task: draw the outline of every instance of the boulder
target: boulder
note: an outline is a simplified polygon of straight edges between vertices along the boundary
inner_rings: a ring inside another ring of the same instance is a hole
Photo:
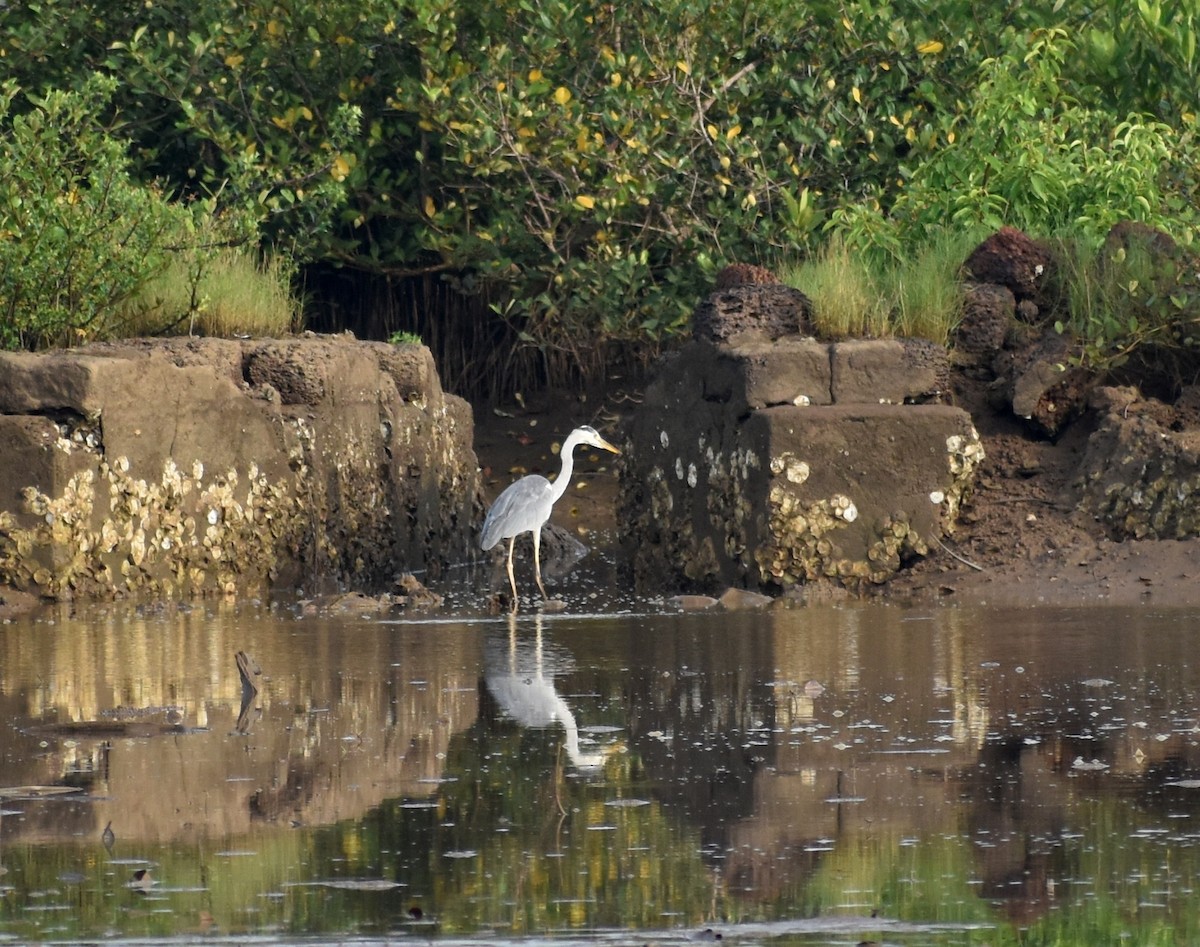
[[[739,263],[734,263],[726,266],[718,272],[715,282],[715,289],[720,290],[747,284],[779,284],[779,280],[769,269],[755,264]]]
[[[721,343],[748,332],[771,341],[787,335],[809,334],[811,305],[807,297],[800,291],[782,284],[768,283],[741,283],[715,291],[693,313],[693,337],[699,340]]]
[[[1038,308],[1033,310],[1025,309],[1026,315],[1036,317],[1039,311],[1049,309],[1056,301],[1056,276],[1055,259],[1048,246],[1038,242],[1014,227],[1003,227],[986,239],[969,255],[963,266],[966,276],[975,282],[1002,286],[1011,291],[1018,302],[1031,300]]]
[[[983,453],[969,415],[957,408],[931,402],[946,385],[946,354],[936,347],[887,341],[821,343],[793,336],[770,342],[739,337],[733,344],[691,343],[663,365],[633,419],[622,468],[618,516],[627,526],[628,551],[640,586],[714,591],[732,585],[772,592],[820,579],[831,579],[850,587],[887,581],[909,557],[924,554],[931,542],[952,529]]]
[[[1090,435],[1070,497],[1080,510],[1101,523],[1111,539],[1193,539],[1200,534],[1200,428],[1188,425],[1174,430],[1178,411],[1151,399],[1145,399],[1133,388],[1099,388],[1093,393],[1090,404],[1100,418],[1095,431]]]
[[[242,341],[190,339],[98,345],[89,349],[0,355],[0,501],[0,582],[47,597],[149,593],[242,592],[272,587],[336,585],[383,589],[402,571],[436,571],[466,554],[480,504],[471,412],[465,402],[443,393],[427,348],[356,342],[350,337],[307,337],[286,340]]]
[[[953,342],[957,362],[964,366],[981,366],[990,369],[995,356],[1003,347],[1015,317],[1016,300],[1011,290],[1003,286],[984,283],[967,283],[963,290],[962,316],[954,334]]]

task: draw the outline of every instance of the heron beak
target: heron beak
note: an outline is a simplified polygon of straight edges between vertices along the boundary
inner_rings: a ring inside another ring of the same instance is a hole
[[[603,449],[607,450],[617,455],[621,455],[621,450],[611,443],[604,439],[600,438],[601,443],[597,445]]]

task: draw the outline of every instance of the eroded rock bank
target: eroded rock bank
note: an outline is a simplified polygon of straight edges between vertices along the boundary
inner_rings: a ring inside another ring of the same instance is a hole
[[[629,445],[622,476],[619,520],[629,525],[629,549],[638,582],[644,587],[712,590],[732,584],[776,592],[826,578],[850,587],[887,582],[910,558],[928,553],[929,545],[952,531],[984,452],[968,413],[940,402],[949,378],[945,352],[929,343],[890,341],[820,342],[807,336],[807,301],[801,293],[783,286],[749,284],[719,289],[697,309],[693,340],[660,369],[631,423]]]
[[[630,525],[626,545],[638,582],[645,590],[715,591],[728,584],[803,596],[866,591],[887,596],[1015,603],[1200,602],[1200,389],[1195,371],[1179,360],[1145,357],[1116,372],[1085,368],[1078,341],[1062,330],[1066,303],[1052,251],[1008,227],[983,243],[964,264],[965,309],[951,349],[897,341],[819,342],[812,338],[807,299],[756,267],[730,267],[693,315],[693,340],[659,366],[629,424],[630,448],[621,485],[619,520]],[[1143,230],[1117,227],[1111,241],[1122,246]]]
[[[401,571],[424,571],[436,577],[447,564],[465,558],[479,511],[478,465],[474,454],[472,413],[465,401],[444,392],[427,348],[309,335],[284,341],[181,339],[123,343],[41,354],[11,353],[0,356],[0,583],[44,598],[101,597],[129,593],[157,595],[260,591],[266,588],[386,588]]]

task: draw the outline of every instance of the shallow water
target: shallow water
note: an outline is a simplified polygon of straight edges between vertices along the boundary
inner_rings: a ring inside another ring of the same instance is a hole
[[[0,941],[176,941],[437,940],[440,944],[586,942],[625,944],[730,939],[745,943],[852,944],[1200,943],[1200,669],[1194,663],[1200,611],[912,609],[878,606],[681,615],[658,609],[536,616],[388,621],[303,616],[297,609],[207,603],[190,609],[115,609],[0,625]],[[241,650],[261,666],[260,692],[244,700],[234,656]]]

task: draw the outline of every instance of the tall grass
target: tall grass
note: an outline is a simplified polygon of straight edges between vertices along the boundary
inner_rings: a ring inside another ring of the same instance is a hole
[[[780,280],[804,292],[813,304],[813,316],[819,336],[830,338],[889,335],[888,305],[880,286],[878,276],[859,255],[853,254],[841,239],[835,235],[821,247],[816,256],[791,266],[784,265],[779,272]]]
[[[781,280],[805,293],[812,302],[817,334],[826,338],[915,336],[947,345],[959,319],[961,302],[960,271],[963,262],[979,240],[974,233],[945,233],[935,234],[911,256],[900,258],[878,253],[856,252],[835,234],[812,258],[779,268]]]
[[[220,337],[241,336],[284,336],[302,327],[302,302],[293,287],[298,270],[290,256],[281,252],[262,253],[253,245],[207,245],[187,247],[175,253],[167,267],[128,302],[115,326],[117,335],[132,336],[175,334],[197,334]]]

